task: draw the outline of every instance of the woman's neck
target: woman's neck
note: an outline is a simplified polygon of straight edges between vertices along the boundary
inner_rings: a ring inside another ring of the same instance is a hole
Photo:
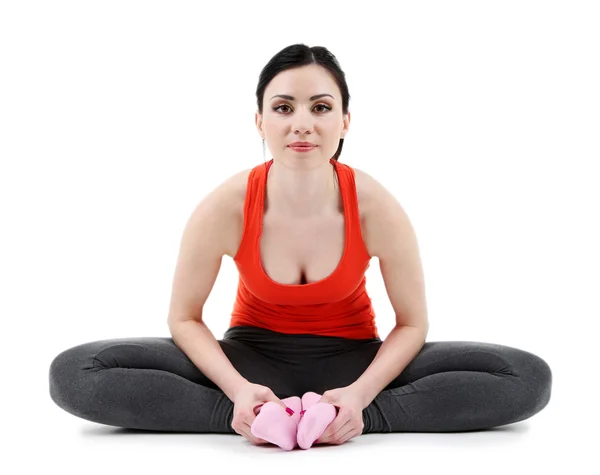
[[[269,170],[267,181],[267,188],[268,208],[272,211],[290,217],[311,217],[326,214],[338,208],[339,198],[339,186],[333,164],[329,162],[310,168],[291,168],[275,160]]]

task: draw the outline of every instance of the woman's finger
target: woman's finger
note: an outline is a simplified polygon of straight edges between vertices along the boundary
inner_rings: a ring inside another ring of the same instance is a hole
[[[252,433],[251,430],[251,425],[247,423],[244,423],[243,430],[244,434],[245,432],[245,437],[252,443],[256,445],[260,445],[268,443],[268,442],[260,438],[255,437]]]
[[[350,427],[349,426],[347,430],[338,432],[337,441],[337,443],[342,444],[344,443],[355,435],[357,431],[355,428]]]
[[[331,423],[315,443],[329,443],[332,441],[339,439],[339,435],[348,432],[348,428],[351,427],[351,421],[348,417],[337,430],[333,431],[333,427],[332,427],[334,423],[339,424],[346,416],[341,413],[335,421]]]

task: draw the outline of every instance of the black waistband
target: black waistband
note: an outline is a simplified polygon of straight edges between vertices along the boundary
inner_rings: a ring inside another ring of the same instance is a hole
[[[258,327],[248,326],[236,326],[228,329],[225,333],[223,339],[240,341],[248,344],[259,351],[295,353],[310,353],[314,352],[319,355],[341,353],[362,347],[371,343],[379,343],[383,341],[378,338],[362,339],[350,339],[341,337],[306,334],[287,334]]]

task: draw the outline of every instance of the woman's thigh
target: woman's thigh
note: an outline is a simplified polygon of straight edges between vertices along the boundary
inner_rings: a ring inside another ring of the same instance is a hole
[[[418,353],[398,375],[383,389],[395,389],[434,374],[455,371],[468,371],[517,376],[532,376],[541,371],[546,373],[550,371],[546,362],[536,355],[521,349],[499,344],[471,341],[427,341]],[[319,392],[351,384],[361,376],[375,358],[383,342],[367,342],[362,346],[324,361],[316,374],[319,378],[313,382]]]
[[[76,377],[77,372],[83,370],[94,371],[111,368],[152,369],[173,373],[193,382],[213,389],[220,390],[218,386],[209,379],[176,344],[171,337],[129,337],[94,341],[81,344],[63,351],[53,359],[51,370],[55,378]],[[281,377],[283,372],[263,355],[257,352],[249,345],[243,342],[232,340],[217,340],[222,350],[235,369],[245,378],[251,382],[268,386],[277,394],[286,394],[293,390],[286,386],[286,378]]]
[[[456,371],[482,372],[499,375],[529,378],[538,373],[549,373],[550,369],[546,362],[538,356],[525,350],[500,344],[494,343],[471,341],[435,341],[426,342],[415,358],[409,364],[400,375],[391,382],[386,389],[396,388],[433,374]]]

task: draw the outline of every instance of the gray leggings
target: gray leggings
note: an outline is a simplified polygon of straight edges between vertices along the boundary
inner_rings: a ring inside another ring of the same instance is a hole
[[[102,424],[134,429],[161,431],[236,434],[232,427],[233,403],[216,385],[203,374],[169,337],[142,337],[103,340],[85,343],[63,351],[54,358],[49,369],[50,396],[59,407],[78,417]],[[364,433],[417,432],[448,432],[478,430],[522,421],[541,411],[550,401],[552,378],[551,368],[543,359],[527,351],[497,344],[463,341],[427,342],[402,373],[383,390],[363,412]],[[267,386],[281,399],[311,391],[321,394],[327,390],[351,385],[371,363],[382,343],[380,339],[358,340],[312,335],[289,335],[258,328],[241,326],[228,329],[219,343],[225,354],[240,374],[250,382]]]

